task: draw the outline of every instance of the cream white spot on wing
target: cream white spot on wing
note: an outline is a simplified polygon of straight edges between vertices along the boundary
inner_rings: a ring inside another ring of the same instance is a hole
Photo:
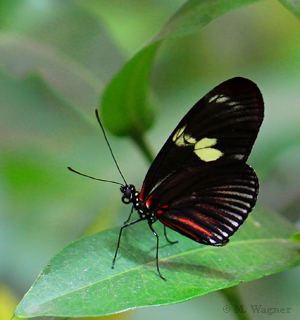
[[[213,148],[205,148],[203,149],[197,149],[199,150],[194,149],[194,152],[202,161],[209,162],[218,160],[223,154],[220,150]]]
[[[215,100],[220,96],[218,95],[216,95],[212,97],[209,101],[209,103],[210,103]]]
[[[185,134],[184,132],[186,128],[186,126],[185,126],[181,128],[180,128],[174,135],[172,139],[175,143],[177,146],[182,147],[195,144],[198,141],[187,133]]]
[[[220,150],[211,147],[217,144],[217,139],[215,138],[203,138],[195,144],[194,148],[194,152],[202,161],[209,162],[218,160],[223,154]]]
[[[189,144],[194,144],[198,141],[192,137],[188,135],[185,136],[185,141]]]
[[[184,134],[183,134],[186,127],[185,125],[184,127],[183,127],[179,129],[178,130],[174,135],[172,139],[175,143],[177,146],[182,147],[180,146],[185,146],[186,144],[184,140]]]
[[[196,143],[194,148],[197,149],[207,148],[212,146],[216,145],[217,141],[217,139],[215,138],[204,138],[200,140]]]
[[[184,137],[185,136],[181,135],[175,140],[175,144],[180,147],[185,146],[186,146],[185,139],[184,141]]]
[[[216,103],[224,103],[228,101],[229,99],[230,98],[223,95],[220,96],[220,97],[216,99]]]
[[[242,160],[244,157],[244,155],[242,154],[236,154],[235,153],[234,158],[238,160]]]
[[[185,125],[184,127],[183,127],[179,129],[178,130],[174,135],[172,139],[174,141],[175,141],[181,136],[182,136],[183,133],[186,127]]]

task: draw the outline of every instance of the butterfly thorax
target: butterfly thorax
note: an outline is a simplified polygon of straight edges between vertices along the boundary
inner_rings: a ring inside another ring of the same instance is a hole
[[[138,213],[141,219],[146,220],[147,220],[152,223],[151,224],[155,222],[157,219],[154,210],[151,210],[147,207],[145,202],[140,200],[140,192],[136,190],[135,186],[133,185],[124,185],[126,186],[121,186],[120,191],[121,191],[123,195],[121,199],[123,203],[128,204],[132,203],[133,207]]]

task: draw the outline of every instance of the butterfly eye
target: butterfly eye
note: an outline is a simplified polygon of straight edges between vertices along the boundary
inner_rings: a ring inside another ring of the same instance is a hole
[[[128,204],[131,202],[132,202],[133,196],[135,192],[135,190],[134,186],[130,185],[125,185],[127,186],[122,186],[120,187],[120,191],[123,193],[122,200],[123,203]]]

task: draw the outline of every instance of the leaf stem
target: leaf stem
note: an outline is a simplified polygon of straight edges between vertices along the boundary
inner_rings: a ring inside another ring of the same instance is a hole
[[[154,159],[153,153],[150,148],[148,143],[146,141],[145,136],[141,133],[142,134],[131,135],[132,140],[133,140],[140,149],[146,158],[150,163],[150,165],[153,161]]]
[[[250,318],[246,310],[240,295],[238,291],[237,286],[233,286],[235,287],[226,288],[222,290],[221,291],[226,298],[230,305],[231,306],[227,309],[232,311],[233,312],[230,312],[235,314],[237,319],[242,320],[250,320]]]

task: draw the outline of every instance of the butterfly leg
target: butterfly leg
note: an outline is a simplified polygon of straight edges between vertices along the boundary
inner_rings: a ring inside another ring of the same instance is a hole
[[[179,243],[178,242],[178,240],[174,241],[172,241],[168,238],[166,230],[166,226],[164,224],[164,234],[167,241],[168,242],[171,244]]]
[[[140,219],[133,221],[129,223],[123,225],[120,229],[118,240],[117,246],[113,260],[111,268],[114,269],[114,267],[117,256],[118,251],[120,246],[120,242],[123,230],[125,228],[134,224],[143,220],[145,219],[140,218]]]
[[[153,229],[152,224],[150,221],[148,223],[151,230],[156,237],[157,241],[156,250],[156,261],[157,271],[159,275],[162,279],[166,281],[166,278],[163,277],[160,271],[159,266],[158,258],[159,242],[159,237],[155,230]]]
[[[129,221],[131,218],[131,216],[133,212],[134,207],[132,205],[131,211],[128,218],[124,223],[125,226]]]

